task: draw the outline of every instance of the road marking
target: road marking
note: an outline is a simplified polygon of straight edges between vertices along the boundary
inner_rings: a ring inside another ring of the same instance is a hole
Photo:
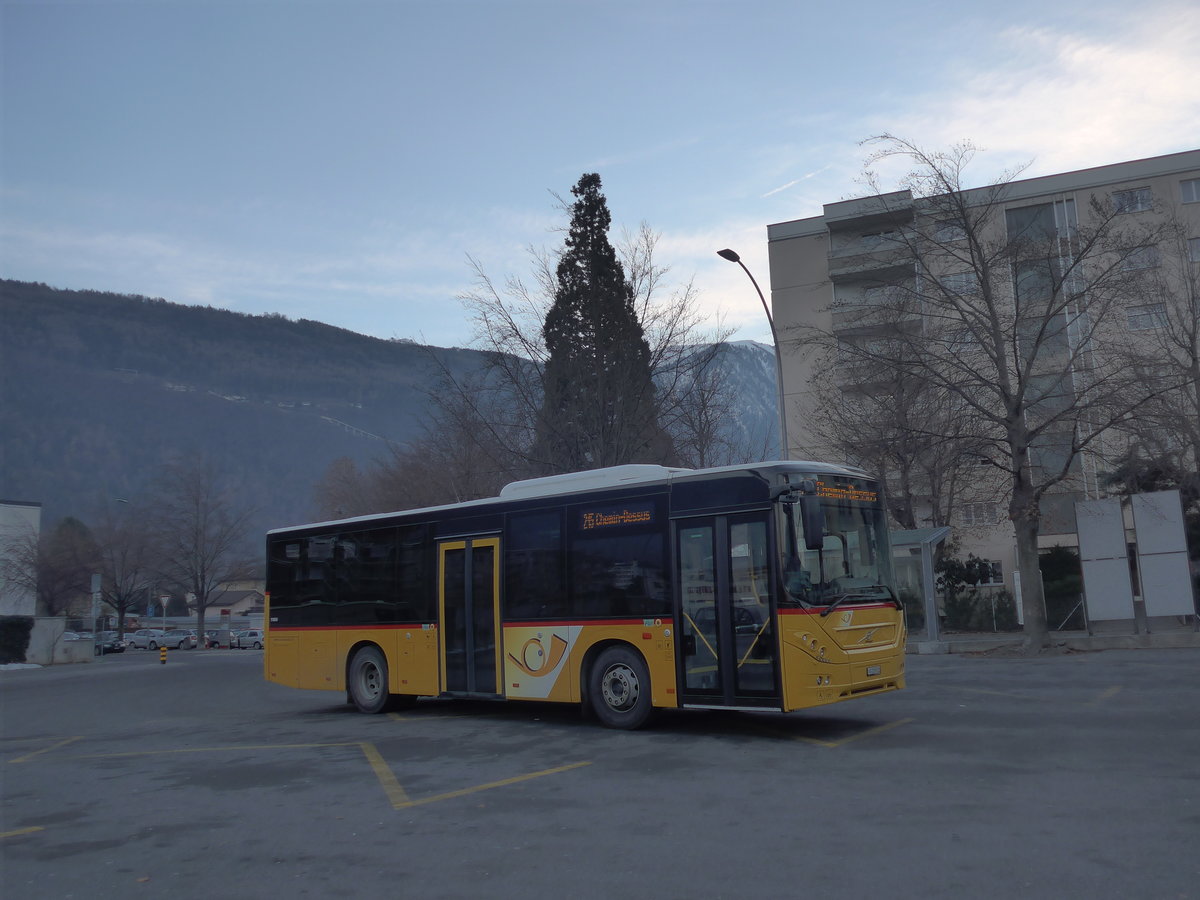
[[[487,783],[418,799],[409,799],[381,758],[377,761],[386,773],[386,778],[374,761],[372,765],[395,809],[405,809],[464,796],[492,789],[511,785],[591,765],[591,761],[580,762]],[[365,754],[370,745],[363,744]],[[394,789],[389,786],[389,782],[395,785]]]
[[[34,826],[6,832],[0,832],[0,839],[28,834],[38,832],[44,830],[44,828],[40,826]]]
[[[124,757],[197,753],[207,753],[254,750],[297,749],[332,747],[361,746],[360,742],[349,741],[345,742],[251,745],[238,745],[213,747],[184,748],[160,750],[130,751],[126,752],[82,755],[73,758],[84,759],[120,758]]]
[[[827,741],[801,736],[793,736],[796,740],[828,748],[835,748],[869,736],[873,736],[892,729],[913,722],[915,718],[905,718],[861,731],[842,739],[834,741]]]
[[[393,721],[404,723],[420,721],[428,721],[434,719],[438,720],[456,718],[480,718],[488,714],[484,713],[462,714],[448,714],[432,712],[423,713],[419,716],[402,716],[400,713],[387,713],[387,717]]]
[[[1122,686],[1111,686],[1088,702],[1086,706],[1097,706],[1102,702],[1114,696],[1122,690]]]
[[[27,761],[42,754],[82,739],[82,736],[75,736],[60,741],[54,744],[15,759],[9,760],[9,763],[22,763]]]
[[[398,809],[411,805],[410,799],[373,743],[363,742],[359,745],[368,762],[379,780],[393,808]]]
[[[948,686],[953,690],[961,692],[1004,697],[1034,702],[1045,702],[1048,698],[1039,697],[1018,693],[995,690],[970,688],[954,686]]]

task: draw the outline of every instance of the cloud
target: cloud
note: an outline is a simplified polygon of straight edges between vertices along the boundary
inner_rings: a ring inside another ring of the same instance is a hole
[[[782,192],[796,185],[813,178],[831,169],[833,164],[828,164],[818,169],[810,172],[781,186],[772,189],[761,195],[763,199]]]
[[[1024,177],[1054,173],[1190,149],[1196,145],[1200,106],[1200,65],[1195,49],[1200,43],[1200,16],[1193,5],[1139,6],[1125,18],[1107,22],[1104,35],[1048,28],[1013,27],[999,33],[994,53],[1001,60],[991,66],[977,58],[958,58],[942,80],[957,89],[919,95],[904,114],[876,119],[881,128],[936,149],[966,138],[985,150],[979,165],[995,166],[991,172],[974,174],[985,180],[1018,161],[1035,160]]]

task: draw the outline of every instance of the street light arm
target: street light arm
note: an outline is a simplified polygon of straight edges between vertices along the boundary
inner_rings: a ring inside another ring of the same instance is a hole
[[[771,331],[774,346],[776,366],[778,411],[780,423],[781,447],[781,455],[784,460],[789,459],[789,446],[784,399],[784,393],[781,349],[772,313],[763,293],[753,275],[735,251],[727,248],[716,252],[720,256],[729,261],[737,263],[747,275],[755,289],[765,312]]]

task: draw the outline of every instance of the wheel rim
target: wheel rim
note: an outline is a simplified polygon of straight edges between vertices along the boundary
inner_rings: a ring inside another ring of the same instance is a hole
[[[367,660],[360,667],[358,677],[359,692],[362,699],[368,702],[376,700],[381,695],[383,688],[382,672],[374,660]]]
[[[614,711],[625,711],[634,707],[640,695],[640,683],[636,671],[624,664],[613,664],[605,670],[601,683],[601,690],[605,704]]]

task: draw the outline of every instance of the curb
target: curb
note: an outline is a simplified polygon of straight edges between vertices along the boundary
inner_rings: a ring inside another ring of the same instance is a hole
[[[1078,651],[1096,651],[1126,649],[1200,649],[1200,632],[1189,630],[1143,634],[1071,635],[1051,635],[1049,649],[1064,649]],[[906,653],[916,655],[931,655],[977,653],[999,650],[1018,651],[1024,647],[1023,637],[1017,636],[999,637],[954,637],[939,641],[909,641],[906,646]]]

